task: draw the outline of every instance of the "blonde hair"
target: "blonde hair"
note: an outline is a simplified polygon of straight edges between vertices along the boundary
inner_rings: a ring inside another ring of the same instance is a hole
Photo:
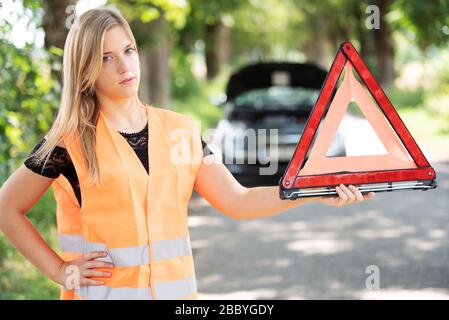
[[[105,7],[89,10],[76,19],[67,36],[64,48],[63,63],[63,85],[59,109],[55,120],[47,136],[46,141],[34,154],[33,161],[44,162],[44,166],[56,146],[64,137],[76,134],[79,141],[85,164],[88,169],[90,184],[101,182],[97,158],[95,152],[95,130],[100,108],[94,89],[95,82],[101,70],[103,59],[103,42],[106,31],[115,26],[122,26],[136,47],[136,42],[128,23],[118,11],[111,8]]]

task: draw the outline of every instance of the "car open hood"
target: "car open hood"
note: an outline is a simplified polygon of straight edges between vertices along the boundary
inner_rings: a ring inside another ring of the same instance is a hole
[[[298,63],[256,63],[242,68],[231,76],[226,89],[227,101],[231,100],[245,92],[256,89],[267,88],[278,85],[316,89],[320,90],[326,78],[327,72],[315,65],[306,63],[302,64]]]

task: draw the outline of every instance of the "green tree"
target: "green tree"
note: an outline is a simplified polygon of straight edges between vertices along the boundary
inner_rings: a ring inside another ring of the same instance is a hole
[[[230,21],[233,14],[240,8],[248,3],[246,0],[229,0],[225,1],[213,0],[208,1],[194,0],[189,0],[190,10],[187,18],[185,27],[180,31],[181,35],[181,44],[186,52],[191,52],[195,41],[199,39],[203,39],[205,44],[205,60],[207,71],[207,79],[214,79],[218,74],[224,64],[228,63],[230,51]]]
[[[435,0],[431,1],[421,0],[395,0],[392,6],[396,17],[392,23],[396,29],[405,32],[411,32],[417,43],[421,49],[425,49],[432,45],[442,46],[449,44],[449,1],[445,0]]]
[[[23,158],[48,129],[53,116],[53,110],[56,109],[60,87],[51,74],[50,60],[51,54],[38,57],[40,52],[29,43],[21,50],[8,40],[8,35],[13,27],[6,20],[0,24],[0,65],[2,65],[0,72],[0,179],[2,183],[18,165]]]

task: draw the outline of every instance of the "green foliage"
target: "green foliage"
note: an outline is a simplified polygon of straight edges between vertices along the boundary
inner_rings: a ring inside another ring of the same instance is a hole
[[[242,6],[246,5],[249,2],[246,0],[229,0],[225,1],[215,0],[206,1],[198,0],[190,0],[189,2],[191,9],[192,15],[190,16],[191,22],[198,23],[204,25],[211,25],[217,22],[217,20],[221,18],[221,16],[228,14],[232,14]]]
[[[22,162],[31,149],[49,128],[53,118],[53,112],[58,104],[60,87],[52,75],[50,61],[52,54],[40,51],[28,44],[23,48],[17,48],[7,39],[12,27],[7,21],[0,21],[0,28],[0,93],[0,185]],[[18,252],[6,239],[4,235],[0,235],[0,299],[53,299],[58,298],[59,288],[22,256]],[[50,191],[46,193],[35,206],[28,213],[30,219],[36,226],[40,233],[52,246],[56,246],[55,211],[55,204]]]
[[[191,79],[195,82],[195,89],[192,91],[184,91],[181,96],[174,98],[171,106],[174,111],[192,115],[196,120],[201,122],[201,130],[202,132],[207,129],[215,126],[218,122],[222,115],[222,111],[221,107],[212,105],[211,101],[210,101],[213,96],[220,94],[224,92],[224,87],[229,75],[229,69],[225,69],[217,78],[212,81],[208,81],[195,79]]]
[[[193,55],[187,55],[177,48],[174,49],[170,58],[171,82],[171,90],[172,96],[176,101],[176,99],[183,100],[190,95],[196,95],[200,94],[201,89],[198,81],[192,73],[191,68],[192,63]]]
[[[387,95],[389,99],[392,103],[396,109],[412,108],[416,108],[421,106],[424,101],[425,92],[423,88],[418,88],[413,90],[411,89],[400,89],[396,87],[390,87],[385,89]]]
[[[48,54],[43,57],[38,56],[39,52],[33,49],[31,45],[27,45],[22,49],[17,48],[7,40],[6,34],[11,31],[11,26],[5,20],[0,26],[0,63],[2,67],[0,72],[0,182],[2,182],[20,162],[30,149],[48,129],[53,116],[53,110],[57,107],[59,88],[57,83],[52,77]]]
[[[123,14],[129,22],[132,22],[138,20],[145,24],[155,20],[159,17],[162,11],[167,21],[169,21],[174,27],[178,29],[183,27],[186,21],[186,17],[189,10],[188,2],[167,0],[138,0],[132,1],[110,0],[109,3],[115,5]]]
[[[254,58],[258,60],[275,58],[279,55],[278,51],[286,52],[296,50],[303,41],[306,36],[304,29],[304,23],[306,18],[304,12],[295,7],[290,1],[286,1],[280,6],[278,0],[254,0],[241,5],[234,13],[232,17],[233,25],[232,39],[234,44],[233,51],[234,58],[244,54],[249,54]]]
[[[449,134],[449,94],[445,93],[446,94],[441,94],[428,97],[426,100],[426,106],[430,113],[436,116],[441,118],[445,121],[447,125],[441,132],[443,134]]]
[[[448,43],[449,35],[449,2],[446,0],[434,0],[430,1],[426,0],[395,0],[393,3],[393,9],[396,17],[392,22],[398,29],[412,33],[412,37],[416,38],[417,44],[422,48],[426,48],[431,45],[445,45]]]

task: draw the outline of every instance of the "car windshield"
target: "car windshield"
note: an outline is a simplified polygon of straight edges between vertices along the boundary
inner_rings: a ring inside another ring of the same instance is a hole
[[[273,87],[253,90],[244,93],[235,98],[234,102],[236,107],[240,107],[260,109],[269,108],[286,108],[309,107],[313,106],[319,94],[320,90],[296,87],[277,86]]]

